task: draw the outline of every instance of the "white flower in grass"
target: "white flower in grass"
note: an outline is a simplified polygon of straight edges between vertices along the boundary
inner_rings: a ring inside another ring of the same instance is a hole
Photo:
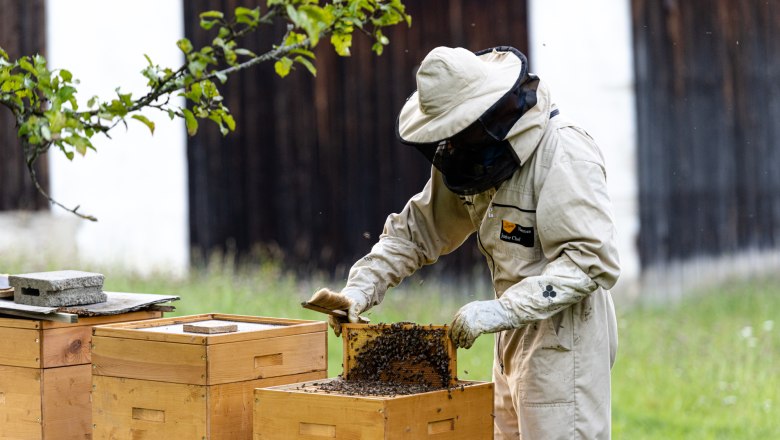
[[[730,395],[723,398],[723,404],[728,406],[733,405],[737,402],[737,397],[733,395]]]
[[[753,334],[753,330],[752,326],[746,326],[741,329],[740,334],[743,338],[747,339],[751,338]]]
[[[774,321],[772,320],[767,320],[763,322],[762,327],[765,332],[770,332],[773,330],[774,326]]]

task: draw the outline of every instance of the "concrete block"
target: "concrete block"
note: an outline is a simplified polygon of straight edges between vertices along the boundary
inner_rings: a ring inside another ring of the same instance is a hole
[[[106,294],[102,291],[104,278],[102,274],[70,270],[34,273],[9,276],[9,283],[14,289],[14,302],[21,304],[48,307],[60,307],[99,303],[107,300]]]

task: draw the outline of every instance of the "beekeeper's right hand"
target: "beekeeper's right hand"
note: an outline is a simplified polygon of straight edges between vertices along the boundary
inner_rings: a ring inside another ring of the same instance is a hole
[[[331,316],[330,315],[328,321],[336,336],[341,336],[341,324],[347,322],[354,323],[358,323],[360,315],[366,311],[371,307],[371,303],[366,294],[357,289],[351,289],[347,288],[338,293],[333,294],[341,296],[349,303],[349,307],[345,311],[347,314],[347,319]]]

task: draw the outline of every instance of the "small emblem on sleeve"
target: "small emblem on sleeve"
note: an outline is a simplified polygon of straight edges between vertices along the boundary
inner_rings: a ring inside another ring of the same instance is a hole
[[[500,240],[512,243],[516,243],[526,247],[534,247],[534,228],[520,225],[506,220],[502,220],[502,227],[500,231]]]
[[[542,293],[543,297],[548,298],[548,297],[552,298],[556,297],[557,293],[556,292],[551,285],[547,285],[543,291]]]

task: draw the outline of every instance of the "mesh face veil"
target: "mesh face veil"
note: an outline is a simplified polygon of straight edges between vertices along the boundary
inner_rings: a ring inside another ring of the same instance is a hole
[[[478,121],[473,125],[449,140],[441,141],[435,150],[431,163],[442,172],[446,186],[454,192],[463,195],[470,195],[479,193],[499,184],[512,175],[519,166],[519,162],[515,159],[508,141],[492,139]]]

